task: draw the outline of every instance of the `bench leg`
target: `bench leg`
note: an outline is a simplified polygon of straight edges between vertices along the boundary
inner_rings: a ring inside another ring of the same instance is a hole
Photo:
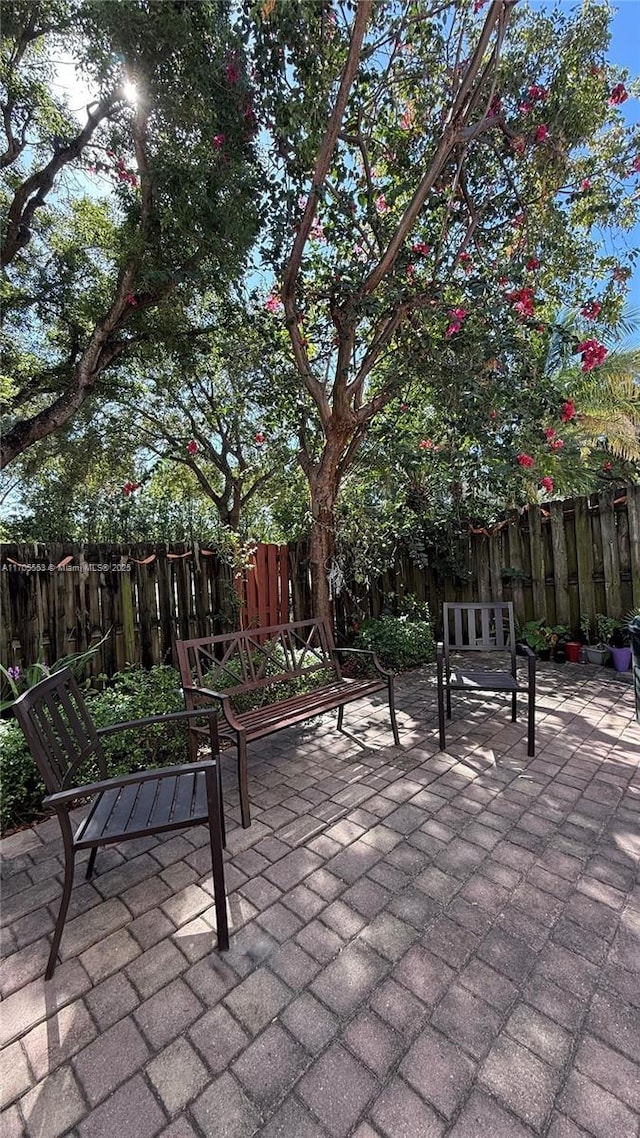
[[[391,723],[395,745],[399,746],[400,742],[395,709],[395,697],[392,678],[388,682],[388,697]]]
[[[516,722],[517,718],[517,698],[516,693],[512,693],[512,712],[511,717],[513,722]]]
[[[246,742],[244,735],[238,735],[238,781],[240,796],[242,826],[247,829],[251,823],[248,784],[247,759]]]
[[[528,697],[528,746],[527,753],[529,757],[535,756],[535,691],[530,690]]]
[[[338,708],[337,723],[337,728],[340,732],[342,729],[344,710],[344,705],[340,705]]]

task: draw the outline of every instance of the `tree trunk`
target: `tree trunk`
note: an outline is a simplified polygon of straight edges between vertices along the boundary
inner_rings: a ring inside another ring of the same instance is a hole
[[[310,543],[311,592],[312,614],[316,618],[325,620],[332,633],[334,628],[334,608],[330,593],[327,575],[331,569],[335,551],[335,509],[339,490],[338,456],[333,457],[326,449],[322,461],[309,479],[312,521]]]

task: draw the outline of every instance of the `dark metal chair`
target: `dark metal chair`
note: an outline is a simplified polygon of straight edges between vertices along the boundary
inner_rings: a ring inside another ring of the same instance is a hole
[[[517,644],[512,602],[486,602],[482,603],[444,603],[443,608],[443,643],[438,645],[437,662],[439,740],[440,750],[445,750],[445,700],[447,719],[451,718],[451,691],[482,692],[503,692],[511,694],[512,722],[517,720],[517,693],[528,693],[528,756],[535,754],[535,654],[528,646]],[[459,668],[451,663],[451,653],[500,653],[506,665],[500,670],[480,667]],[[516,655],[526,655],[528,664],[527,683],[521,686],[517,674]]]
[[[12,706],[48,791],[42,805],[55,811],[61,827],[65,858],[65,875],[63,893],[44,979],[52,977],[72,890],[76,851],[90,848],[86,878],[92,875],[98,847],[157,833],[202,824],[209,826],[213,874],[218,949],[228,949],[229,939],[223,861],[224,832],[215,712],[201,709],[152,716],[96,730],[77,681],[69,669],[62,669],[24,693]],[[100,738],[119,730],[142,729],[148,725],[206,716],[210,727],[211,759],[115,777],[107,777],[107,766]],[[74,834],[69,813],[78,799],[92,799],[87,813]],[[87,763],[98,769],[101,781],[83,784],[77,781]]]

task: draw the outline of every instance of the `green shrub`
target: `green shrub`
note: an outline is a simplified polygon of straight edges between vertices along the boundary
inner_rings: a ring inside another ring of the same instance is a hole
[[[139,718],[183,710],[184,702],[178,671],[169,666],[156,666],[147,671],[134,667],[116,674],[107,689],[100,693],[91,694],[88,701],[90,714],[97,728]],[[186,762],[188,728],[182,723],[146,727],[141,730],[122,731],[105,738],[102,742],[110,775],[121,774],[155,767]]]
[[[31,756],[21,729],[15,720],[0,720],[0,831],[29,823],[41,814],[41,803],[46,792],[37,767]]]
[[[253,691],[236,694],[230,700],[233,710],[238,713],[254,710],[313,690],[332,679],[334,675],[331,669],[319,669],[306,675],[267,684]],[[269,652],[269,659],[265,662],[264,652],[258,650],[243,653],[247,666],[250,660],[254,671],[265,679],[286,673],[288,667],[281,645],[264,644],[264,649]],[[224,666],[224,670],[219,667],[213,667],[203,676],[204,686],[220,692],[243,683],[244,675],[240,659],[236,656],[229,659]]]
[[[435,653],[434,639],[430,623],[423,619],[411,619],[407,616],[384,615],[378,619],[367,619],[362,625],[353,647],[375,651],[383,666],[394,672],[401,672],[433,660]]]
[[[97,727],[109,726],[120,722],[184,709],[184,705],[178,673],[172,667],[158,666],[146,672],[139,668],[131,668],[114,676],[109,687],[101,693],[89,693],[87,697],[90,713]],[[40,816],[42,799],[46,792],[19,725],[15,720],[0,721],[0,824],[2,831],[34,821]],[[121,774],[154,767],[187,762],[187,728],[182,722],[117,733],[102,740],[109,775]],[[96,765],[87,764],[79,778],[87,782],[100,777]]]

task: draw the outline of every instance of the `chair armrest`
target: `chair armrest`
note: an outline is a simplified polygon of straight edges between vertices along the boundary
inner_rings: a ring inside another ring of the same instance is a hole
[[[230,698],[228,694],[224,692],[219,692],[212,689],[204,688],[193,685],[183,685],[183,691],[216,699],[221,700],[227,700]]]
[[[104,780],[57,792],[44,798],[43,805],[57,808],[80,798],[92,797],[104,791],[136,783],[156,780],[209,770],[215,771],[218,762],[213,758],[192,763],[136,772],[128,775],[117,776]]]
[[[532,658],[532,656],[535,661],[535,652],[527,645],[520,643],[516,643],[516,655],[524,656],[528,658]]]
[[[342,653],[356,654],[370,657],[378,674],[385,678],[393,677],[394,673],[384,668],[381,663],[375,651],[345,647],[333,648],[330,651],[335,654]]]
[[[146,726],[156,723],[161,723],[175,721],[196,716],[215,716],[218,710],[214,708],[196,708],[183,711],[161,714],[99,728],[97,730],[98,736],[106,735],[114,733],[120,730],[126,730],[137,727]]]

